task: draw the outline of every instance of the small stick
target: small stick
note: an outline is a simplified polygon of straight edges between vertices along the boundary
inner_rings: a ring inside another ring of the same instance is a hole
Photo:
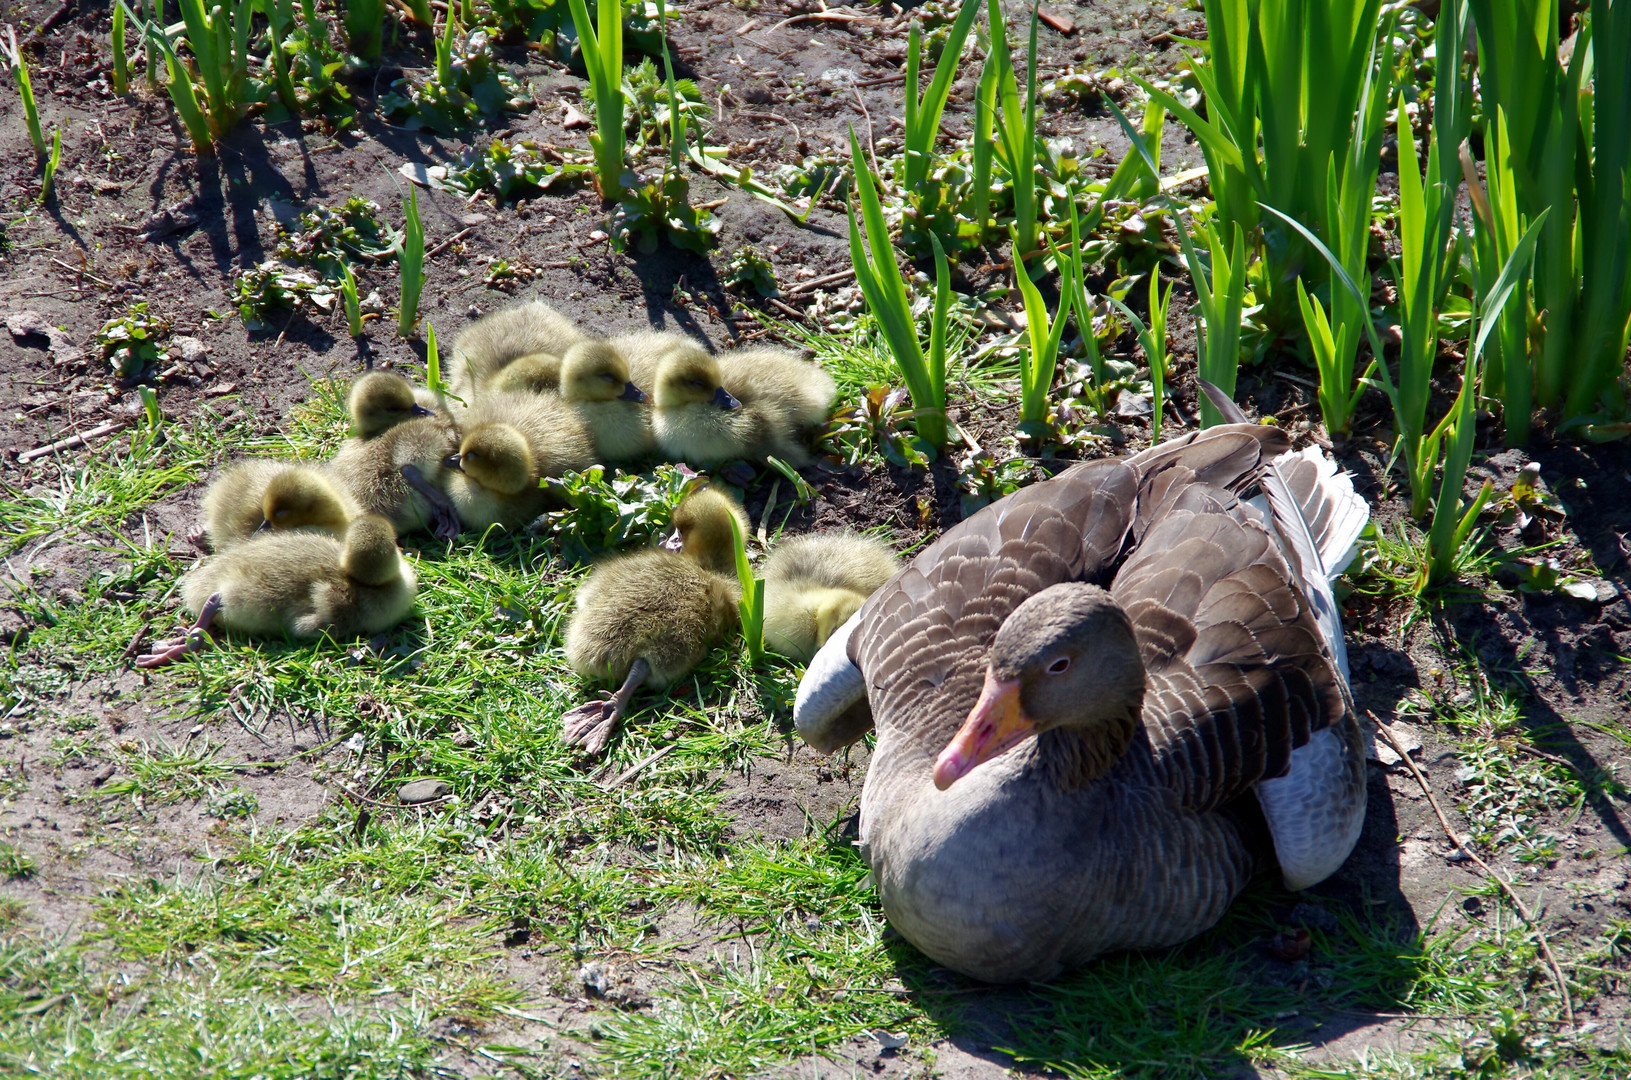
[[[793,319],[802,320],[806,318],[805,314],[776,298],[770,298],[767,302],[772,306],[776,308]]]
[[[425,252],[424,258],[428,260],[460,240],[464,239],[475,231],[475,226],[465,228],[437,244]]]
[[[151,625],[152,619],[146,619],[142,623],[135,635],[125,649],[121,657],[121,662],[128,662],[133,658],[139,648],[141,642]]]
[[[661,759],[673,750],[677,744],[669,743],[633,765],[605,786],[603,790],[609,791],[623,784],[651,765]]]
[[[833,11],[821,11],[791,16],[769,27],[761,32],[767,35],[789,25],[807,21],[877,22],[877,16],[872,16]]]
[[[1515,889],[1465,844],[1452,826],[1430,787],[1413,760],[1393,735],[1387,725],[1381,723],[1372,712],[1367,711],[1367,715],[1377,726],[1378,730],[1407,765],[1425,794],[1446,833],[1454,846],[1469,857],[1508,897],[1523,920],[1535,934],[1541,951],[1550,967],[1559,992],[1567,1026],[1573,1030],[1576,1026],[1572,1004],[1563,972],[1546,938]]]
[[[54,264],[77,275],[89,279],[105,288],[113,288],[112,283],[95,275],[84,269],[75,267],[59,259],[53,257],[49,260]]]
[[[853,268],[848,268],[837,272],[801,282],[787,289],[787,296],[796,295],[812,291],[830,284],[835,284],[853,278],[855,272]]]
[[[59,451],[73,449],[87,444],[90,440],[110,434],[118,430],[123,425],[121,420],[108,420],[86,432],[64,438],[50,444],[26,451],[18,455],[19,465]]]

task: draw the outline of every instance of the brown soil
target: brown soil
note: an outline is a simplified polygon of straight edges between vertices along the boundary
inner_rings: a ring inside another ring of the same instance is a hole
[[[135,392],[112,383],[91,344],[98,326],[139,298],[208,348],[207,358],[157,383],[163,413],[177,422],[222,399],[270,432],[317,378],[354,375],[365,363],[336,318],[296,313],[270,332],[248,332],[227,299],[232,272],[270,256],[274,201],[330,204],[352,194],[376,200],[395,221],[405,189],[400,163],[445,161],[466,144],[383,125],[371,108],[375,80],[357,85],[359,130],[336,137],[294,125],[242,124],[212,161],[194,157],[167,101],[113,97],[99,80],[107,56],[108,9],[67,0],[65,14],[29,51],[44,124],[65,129],[57,200],[41,210],[33,200],[38,184],[16,94],[0,94],[0,203],[6,211],[0,315],[30,309],[65,330],[80,357],[52,355],[43,336],[0,334],[0,485],[11,491],[53,486],[100,461],[111,441],[19,463],[18,454],[140,411]],[[1358,706],[1388,719],[1411,690],[1446,698],[1461,688],[1439,649],[1473,648],[1490,674],[1524,690],[1530,739],[1589,777],[1623,765],[1631,614],[1625,535],[1631,528],[1631,450],[1547,442],[1543,435],[1526,454],[1488,443],[1474,470],[1507,488],[1525,460],[1538,460],[1569,514],[1551,536],[1564,563],[1588,556],[1602,581],[1597,602],[1488,586],[1405,628],[1405,601],[1350,599],[1349,637]],[[589,235],[605,222],[599,200],[586,188],[501,206],[420,191],[428,244],[465,234],[429,262],[423,310],[445,340],[472,318],[511,299],[480,284],[489,258],[537,268],[530,287],[595,332],[659,325],[701,333],[717,346],[765,334],[717,279],[724,257],[749,242],[770,256],[783,287],[849,266],[845,222],[830,204],[801,227],[751,196],[695,176],[696,201],[724,199],[719,253],[712,261],[665,248],[653,256],[622,255]],[[67,722],[104,740],[183,741],[195,724],[141,674],[80,678],[72,663],[30,647],[31,603],[21,598],[0,612],[0,633],[38,676],[36,712],[6,730],[0,834],[35,858],[38,875],[6,883],[43,933],[71,932],[85,925],[85,898],[123,876],[166,876],[192,861],[215,824],[200,808],[182,804],[110,818],[80,800],[113,774],[94,752],[54,770],[38,768]],[[781,22],[815,7],[702,2],[690,4],[675,35],[683,69],[719,107],[711,139],[757,170],[846,143],[848,126],[898,141],[904,34],[886,33],[870,7],[865,20]],[[1330,909],[1380,907],[1413,928],[1479,881],[1475,868],[1458,862],[1410,773],[1373,764],[1366,833],[1344,870],[1312,892]],[[1582,944],[1631,914],[1630,832],[1620,794],[1594,796],[1573,820],[1548,820],[1567,853],[1551,864],[1498,863],[1532,895],[1544,887],[1553,935]],[[872,465],[809,471],[823,498],[794,512],[788,529],[890,521],[904,538],[939,530],[961,517],[954,467],[888,468]],[[1078,27],[1070,37],[1042,30],[1048,67],[1138,64],[1169,70],[1179,57],[1169,38],[1201,33],[1198,13],[1115,0],[1054,6]],[[790,758],[727,777],[737,832],[796,837],[809,813],[829,819],[859,796],[863,761],[845,774],[799,747]],[[228,757],[269,763],[239,782],[259,798],[261,825],[295,825],[317,813],[326,796],[303,753],[330,736],[285,717],[258,736],[228,725],[210,731]],[[75,600],[115,561],[105,536],[68,536],[14,552],[5,573],[45,595]],[[511,120],[506,133],[550,144],[587,146],[584,131],[562,129],[562,102],[579,103],[582,81],[521,47],[499,53],[539,106]],[[1397,492],[1381,485],[1388,421],[1374,402],[1341,455],[1388,529],[1403,518]],[[983,1027],[934,1047],[938,1070],[949,1076],[996,1076],[1002,1065],[1004,995],[993,991]],[[1405,1027],[1384,1017],[1352,1015],[1312,1019],[1302,1037],[1345,1058],[1365,1047],[1409,1045]],[[1248,406],[1296,425],[1315,411],[1304,385],[1263,371],[1242,373]],[[196,511],[197,483],[124,527],[128,538],[169,533],[179,555]],[[1049,111],[1047,132],[1100,140],[1117,161],[1126,144],[1102,108]],[[1457,760],[1441,729],[1422,724],[1421,766],[1443,802],[1458,800]],[[517,954],[512,969],[528,996],[564,1009],[549,967]],[[424,348],[380,329],[368,338],[374,364],[421,364]],[[1587,1010],[1611,1043],[1628,1006],[1623,989],[1593,999]],[[196,214],[197,224],[147,241],[135,227],[179,204]],[[829,1054],[832,1064],[888,1073],[896,1060],[858,1039],[852,1055]],[[1198,164],[1200,156],[1175,122],[1165,132],[1166,169]],[[961,82],[949,108],[947,128],[966,132],[972,84]],[[1177,352],[1194,347],[1183,295],[1172,321]],[[984,403],[959,402],[970,425],[998,426]],[[395,274],[373,273],[359,284],[394,299]],[[38,26],[58,5],[24,3],[21,25]],[[426,52],[403,49],[387,59],[405,68],[424,66]],[[766,475],[747,499],[757,521],[772,479]],[[854,72],[854,88],[822,78],[837,67]],[[1129,446],[1149,437],[1137,421],[1124,431]],[[1491,543],[1516,546],[1512,530],[1495,530]]]

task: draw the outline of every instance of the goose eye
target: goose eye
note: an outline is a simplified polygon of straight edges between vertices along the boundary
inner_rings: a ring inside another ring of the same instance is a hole
[[[1060,675],[1064,673],[1069,669],[1071,662],[1070,657],[1059,657],[1050,664],[1046,670],[1049,675]]]
[[[701,380],[690,380],[690,385],[694,388],[701,390],[706,388],[704,382]]]
[[[274,518],[279,519],[285,518],[288,514],[288,509],[279,509],[274,512]]]

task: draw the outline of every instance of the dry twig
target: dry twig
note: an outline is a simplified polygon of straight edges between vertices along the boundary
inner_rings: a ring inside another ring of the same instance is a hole
[[[1572,1030],[1576,1027],[1571,998],[1563,971],[1543,932],[1514,888],[1463,842],[1460,836],[1452,826],[1428,783],[1415,763],[1387,726],[1379,721],[1373,713],[1366,712],[1379,731],[1408,767],[1422,789],[1452,844],[1480,868],[1488,878],[1495,882],[1512,903],[1520,917],[1535,935],[1540,949],[1550,968],[1557,986],[1567,1026]]]

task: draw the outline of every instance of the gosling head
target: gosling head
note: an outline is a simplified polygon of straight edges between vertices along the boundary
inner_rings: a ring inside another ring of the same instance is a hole
[[[387,372],[375,371],[364,374],[353,382],[348,397],[348,407],[356,434],[365,440],[409,419],[433,415],[433,411],[419,404],[415,399],[412,385],[403,377]]]
[[[490,389],[499,392],[516,392],[547,393],[556,391],[561,385],[561,358],[549,353],[539,352],[522,356],[505,365],[492,379]]]
[[[537,483],[532,453],[524,436],[513,426],[501,423],[486,423],[473,428],[460,443],[459,452],[446,458],[443,466],[460,471],[481,486],[502,495],[514,495]]]
[[[987,673],[980,698],[965,723],[937,759],[932,779],[942,791],[975,768],[1029,739],[1060,728],[1079,734],[1083,769],[1097,774],[1119,757],[1131,739],[1141,712],[1146,674],[1132,626],[1124,610],[1103,589],[1083,583],[1062,583],[1048,588],[1022,602],[1003,622],[990,648]]]
[[[741,407],[741,403],[722,386],[718,362],[701,348],[685,346],[674,349],[660,363],[653,391],[654,405],[661,410],[693,405],[712,405],[723,410],[733,410]]]
[[[389,583],[400,576],[401,568],[394,527],[388,519],[375,514],[362,514],[353,520],[346,530],[344,541],[343,565],[348,576],[367,585],[381,585]]]
[[[622,400],[639,403],[648,400],[648,396],[630,380],[630,367],[622,353],[606,341],[584,341],[570,346],[561,361],[560,386],[561,396],[568,402],[600,402]]]
[[[268,484],[263,494],[262,507],[264,520],[260,530],[313,528],[337,534],[345,530],[348,519],[345,508],[335,488],[321,473],[306,468],[291,468],[277,474]]]
[[[735,572],[735,545],[732,528],[734,519],[745,541],[750,531],[749,523],[739,504],[722,492],[713,488],[703,488],[686,497],[674,510],[671,520],[681,538],[681,553],[705,569],[733,576]]]

